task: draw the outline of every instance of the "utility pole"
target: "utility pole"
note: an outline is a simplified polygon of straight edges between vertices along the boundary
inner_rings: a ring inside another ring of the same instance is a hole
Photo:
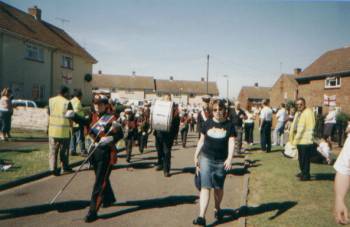
[[[209,91],[208,87],[209,79],[208,81],[209,77],[209,60],[210,56],[208,53],[207,58],[207,65],[206,80],[207,80],[206,83],[206,87],[207,95],[209,95]]]
[[[229,78],[228,77],[230,76],[226,75],[223,75],[223,77],[227,79],[227,84],[226,82],[227,86],[227,99],[229,99]]]

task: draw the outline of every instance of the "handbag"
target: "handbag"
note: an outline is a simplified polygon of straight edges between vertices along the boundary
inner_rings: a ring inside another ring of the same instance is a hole
[[[200,171],[198,171],[198,174],[195,174],[194,181],[195,186],[198,191],[202,190],[201,189],[201,180]]]

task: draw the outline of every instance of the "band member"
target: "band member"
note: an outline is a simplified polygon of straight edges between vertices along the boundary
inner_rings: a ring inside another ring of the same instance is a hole
[[[158,157],[158,161],[156,170],[163,170],[165,178],[166,177],[170,177],[171,155],[171,150],[175,136],[175,132],[179,131],[178,126],[179,128],[179,124],[177,124],[175,119],[179,118],[179,117],[174,106],[173,107],[172,113],[173,117],[170,128],[170,131],[165,131],[155,130],[154,133],[156,142],[156,146]],[[170,94],[167,94],[164,98],[165,101],[171,101],[171,99]]]
[[[137,120],[138,131],[139,149],[140,153],[143,153],[144,149],[148,139],[148,132],[150,128],[150,124],[149,119],[144,110],[142,110],[142,111],[138,117]]]
[[[189,130],[189,123],[191,119],[189,118],[188,114],[185,108],[184,112],[180,118],[180,127],[181,139],[183,148],[187,147],[186,146],[187,139],[187,135]]]
[[[122,123],[122,125],[124,129],[124,137],[126,145],[127,154],[127,158],[126,161],[129,162],[130,162],[134,140],[137,133],[137,121],[131,109],[130,108],[126,108],[125,111],[125,118]]]
[[[123,134],[121,126],[116,123],[116,118],[114,115],[107,112],[108,102],[108,98],[103,95],[97,95],[94,99],[94,111],[91,118],[89,137],[95,142],[92,146],[93,153],[90,160],[93,166],[96,177],[92,193],[89,211],[85,218],[85,222],[93,222],[98,218],[97,213],[102,203],[104,208],[111,205],[116,201],[109,179],[112,167],[117,161],[115,143],[119,140],[123,138]]]
[[[201,109],[198,113],[197,120],[197,127],[198,137],[199,139],[200,135],[204,122],[205,122],[211,117],[210,114],[209,108],[210,96],[206,96],[208,95],[202,97],[202,111]]]
[[[174,113],[173,116],[174,114],[173,118],[174,130],[173,134],[174,136],[173,145],[175,141],[175,145],[179,144],[178,143],[178,137],[180,121],[180,117],[179,108],[178,104],[174,103],[173,109]]]

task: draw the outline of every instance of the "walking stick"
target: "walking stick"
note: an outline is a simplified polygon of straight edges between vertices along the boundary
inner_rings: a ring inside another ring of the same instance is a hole
[[[56,200],[63,192],[68,186],[76,176],[79,172],[81,169],[90,158],[94,152],[95,152],[98,147],[100,143],[99,141],[95,146],[93,150],[91,151],[87,157],[80,166],[75,172],[72,176],[62,188],[55,196],[51,201],[50,204],[51,206]],[[115,125],[112,124],[111,128],[110,129],[106,134],[105,136],[108,136],[110,132],[111,132]],[[89,151],[94,144],[94,143],[92,143],[89,147]],[[96,137],[97,139],[99,135],[101,131],[100,131]]]

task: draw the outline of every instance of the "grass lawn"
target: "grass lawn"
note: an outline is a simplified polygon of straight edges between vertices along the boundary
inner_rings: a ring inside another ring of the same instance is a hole
[[[18,131],[14,130],[12,133],[13,137],[10,142],[3,143],[5,142],[0,143],[0,160],[5,160],[10,162],[15,165],[6,171],[0,172],[0,184],[26,176],[41,172],[49,169],[48,158],[48,146],[47,137],[45,132],[33,131]],[[69,156],[69,161],[70,163],[83,159],[79,156]]]
[[[251,161],[256,160],[255,167],[248,168],[251,173],[249,184],[248,206],[251,211],[247,219],[248,226],[334,226],[336,225],[333,219],[333,182],[335,171],[330,165],[311,164],[311,169],[312,181],[301,182],[294,176],[299,172],[298,161],[286,158],[278,151],[267,153],[261,153],[257,151],[253,151],[248,157]]]

